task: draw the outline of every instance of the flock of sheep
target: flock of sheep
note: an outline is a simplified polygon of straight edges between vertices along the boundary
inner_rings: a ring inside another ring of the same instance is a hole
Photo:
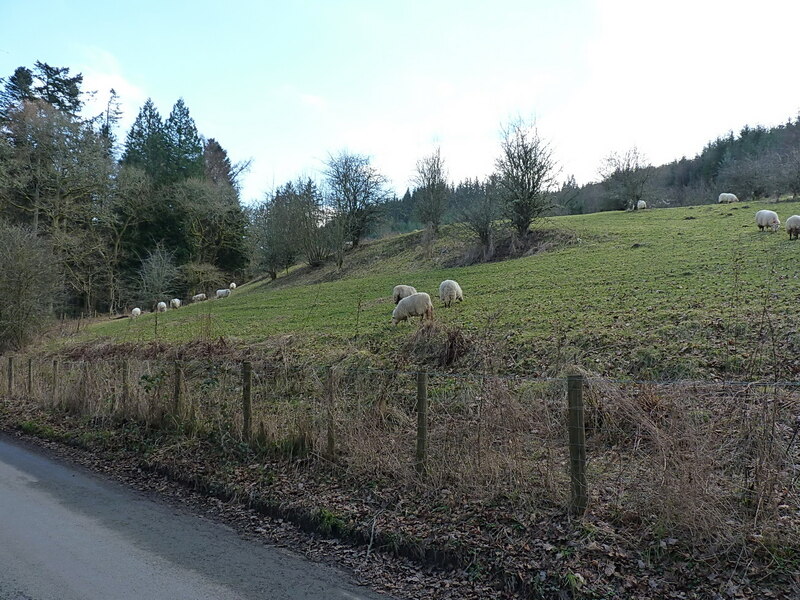
[[[228,288],[218,289],[216,292],[216,298],[219,299],[228,297],[237,286],[235,282],[231,282]],[[172,309],[179,309],[182,305],[182,300],[178,298],[174,298],[169,301],[169,307]],[[159,313],[163,313],[167,311],[168,306],[166,302],[161,301],[156,304],[155,312]],[[203,293],[193,295],[191,299],[192,303],[207,300],[207,295]],[[134,307],[131,312],[131,318],[137,318],[143,313],[140,307]]]
[[[770,210],[759,210],[755,216],[756,223],[760,231],[770,227],[774,233],[780,228],[781,223],[777,213]],[[786,220],[785,227],[790,239],[797,239],[800,235],[800,215],[792,215]],[[718,199],[718,203],[723,204],[738,202],[738,198],[733,193],[721,193]]]
[[[421,321],[427,319],[433,319],[433,305],[429,294],[417,291],[413,286],[405,285],[396,285],[393,290],[393,300],[396,306],[392,314],[392,324],[395,325],[412,317],[419,316]],[[439,287],[439,298],[447,308],[455,301],[463,301],[463,293],[459,284],[453,280],[444,280]],[[762,231],[768,227],[776,232],[780,227],[780,220],[776,212],[769,210],[759,210],[755,216],[757,227]],[[790,239],[798,239],[800,235],[800,215],[793,215],[786,220],[785,226]],[[718,203],[722,204],[738,202],[738,198],[733,193],[720,193]],[[227,298],[236,287],[236,283],[232,282],[228,288],[216,290],[216,299]],[[181,307],[182,301],[178,298],[172,298],[169,304],[170,308],[176,309]],[[162,301],[156,305],[156,312],[162,313],[167,311],[167,303]],[[203,292],[192,297],[192,302],[204,301],[208,298]],[[131,310],[131,317],[136,318],[142,314],[142,310],[137,306]],[[647,208],[645,201],[641,200],[637,202],[636,210],[642,210]]]
[[[419,315],[421,321],[428,319],[433,319],[433,306],[430,296],[426,293],[417,291],[413,286],[405,285],[396,285],[393,290],[393,299],[396,306],[392,314],[392,324],[396,326],[400,322]],[[463,293],[459,284],[453,280],[444,280],[439,287],[439,298],[447,308],[455,301],[463,302]]]

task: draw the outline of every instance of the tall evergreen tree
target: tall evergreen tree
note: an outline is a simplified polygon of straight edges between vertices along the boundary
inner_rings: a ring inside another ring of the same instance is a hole
[[[156,184],[164,182],[166,176],[167,150],[163,122],[152,100],[148,98],[140,110],[127,135],[124,153],[121,162],[126,165],[139,167],[147,173]]]
[[[204,170],[206,177],[212,182],[216,184],[226,184],[236,188],[233,171],[233,167],[227,153],[214,138],[209,138],[205,145],[203,154]]]
[[[189,109],[181,98],[175,104],[169,116],[164,125],[164,130],[169,168],[167,177],[171,181],[180,181],[192,177],[202,176],[204,170],[203,155],[203,146],[194,121],[189,114]]]
[[[10,111],[20,108],[23,101],[33,99],[33,75],[30,69],[21,66],[17,68],[13,74],[6,80],[0,78],[0,83],[3,83],[3,88],[0,92],[0,121],[7,121],[10,115]]]
[[[58,109],[72,115],[78,114],[83,104],[80,87],[83,81],[83,75],[68,76],[70,69],[66,67],[54,67],[36,60],[34,72],[38,84],[33,87],[37,97]]]

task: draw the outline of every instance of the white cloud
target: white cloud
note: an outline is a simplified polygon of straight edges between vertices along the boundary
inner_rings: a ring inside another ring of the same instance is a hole
[[[138,86],[126,78],[118,61],[110,52],[96,47],[84,47],[85,63],[75,70],[81,72],[84,78],[83,85],[84,90],[98,92],[87,101],[84,110],[84,114],[92,116],[102,113],[105,109],[110,96],[110,90],[114,89],[118,95],[123,113],[119,126],[119,137],[123,137],[138,113],[139,109],[144,103],[148,95]]]
[[[800,16],[800,4],[768,0],[757,3],[677,0],[661,4],[628,0],[597,0],[598,21],[586,55],[589,77],[560,107],[545,116],[548,130],[558,133],[556,141],[567,164],[566,171],[575,173],[580,181],[594,180],[600,160],[611,151],[623,151],[636,144],[655,165],[698,153],[707,142],[731,129],[736,131],[745,124],[775,125],[796,113],[800,82],[788,76],[795,51],[793,27]]]

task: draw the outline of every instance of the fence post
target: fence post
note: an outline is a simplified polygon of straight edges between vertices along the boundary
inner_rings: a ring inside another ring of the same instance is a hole
[[[244,440],[249,444],[252,438],[252,364],[249,360],[242,363],[242,392],[243,426],[242,435]]]
[[[13,370],[14,366],[13,356],[9,356],[8,359],[7,385],[7,390],[9,398],[13,393],[14,374]]]
[[[81,374],[80,395],[81,397],[78,402],[79,410],[82,414],[89,414],[90,410],[89,391],[89,370],[87,361],[83,361],[81,364]]]
[[[335,395],[335,385],[333,367],[326,367],[326,382],[327,418],[327,436],[326,457],[332,462],[335,458],[335,428],[334,417]]]
[[[29,357],[28,361],[27,384],[27,391],[29,396],[33,396],[33,359]]]
[[[424,477],[427,473],[427,440],[428,418],[428,397],[427,393],[428,379],[428,375],[426,371],[417,372],[417,436],[415,469],[419,475]]]
[[[129,362],[126,358],[122,363],[121,374],[122,384],[121,407],[123,415],[127,415],[130,394],[129,379]]]
[[[182,361],[176,360],[174,364],[174,371],[173,410],[173,416],[177,423],[181,419],[182,402],[183,376],[183,370],[181,362]]]
[[[53,406],[59,406],[59,393],[58,395],[59,387],[59,361],[55,359],[53,361],[53,387],[52,398]]]
[[[571,512],[576,515],[583,515],[587,509],[588,501],[588,493],[586,477],[586,447],[584,417],[583,392],[584,377],[580,373],[567,376],[568,418],[568,424],[570,459],[571,498],[570,506]]]

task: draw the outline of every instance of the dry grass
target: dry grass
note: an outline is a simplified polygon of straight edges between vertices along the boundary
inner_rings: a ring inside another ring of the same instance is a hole
[[[563,381],[431,374],[427,477],[420,479],[414,468],[416,436],[416,382],[414,373],[343,366],[326,369],[287,361],[253,362],[253,444],[259,451],[292,460],[304,457],[303,468],[336,469],[339,475],[362,483],[389,481],[435,493],[443,502],[482,501],[504,497],[531,509],[541,503],[567,505],[569,482]],[[800,396],[794,388],[696,383],[622,383],[588,376],[585,395],[589,464],[590,512],[631,531],[676,538],[690,545],[738,546],[754,541],[763,546],[796,546],[800,530],[795,512],[800,500],[797,483],[800,461],[797,436]],[[174,362],[132,359],[59,362],[57,374],[52,361],[33,361],[32,389],[28,390],[25,360],[17,360],[15,394],[32,397],[48,408],[85,415],[95,423],[111,426],[120,421],[135,421],[151,428],[170,428],[189,436],[205,436],[228,448],[242,442],[242,376],[239,362],[197,358],[181,363],[180,398],[176,405]],[[446,346],[453,332],[429,332]],[[4,361],[0,381],[7,382]],[[122,376],[127,364],[127,384]]]

